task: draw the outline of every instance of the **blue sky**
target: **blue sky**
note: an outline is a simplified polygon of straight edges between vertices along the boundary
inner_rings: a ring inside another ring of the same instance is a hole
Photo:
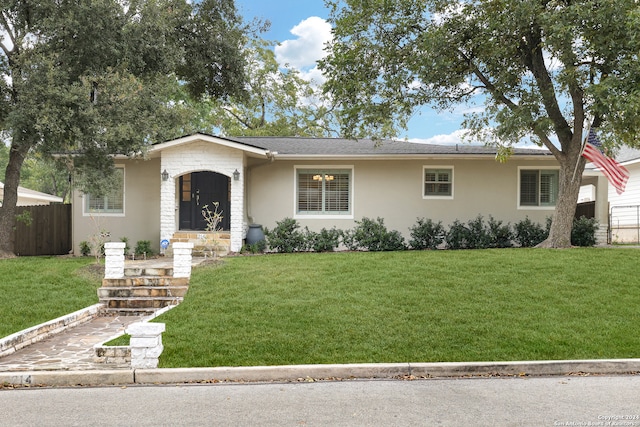
[[[247,21],[257,18],[271,21],[271,30],[263,38],[280,42],[281,46],[276,47],[276,57],[280,63],[288,63],[300,70],[303,75],[317,80],[321,79],[320,73],[315,67],[315,61],[323,55],[322,45],[330,36],[330,27],[326,20],[328,13],[323,0],[236,0],[236,6]],[[460,136],[463,107],[452,113],[438,113],[429,108],[425,107],[411,119],[408,130],[398,137],[407,138],[413,141],[446,144],[462,143]]]

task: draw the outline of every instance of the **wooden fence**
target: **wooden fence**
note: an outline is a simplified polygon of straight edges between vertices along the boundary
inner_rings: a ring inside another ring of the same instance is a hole
[[[50,255],[66,255],[72,250],[71,231],[71,204],[53,204],[42,206],[23,206],[17,207],[17,216],[25,218],[16,222],[15,237],[15,254],[21,256]]]

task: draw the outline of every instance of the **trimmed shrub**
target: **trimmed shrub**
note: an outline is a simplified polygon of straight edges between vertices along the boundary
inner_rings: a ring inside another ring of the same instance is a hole
[[[125,243],[124,254],[125,256],[129,254],[130,252],[129,239],[126,237],[121,237],[120,240],[123,243]]]
[[[411,239],[409,242],[410,247],[417,250],[432,249],[436,249],[444,241],[445,233],[444,226],[443,228],[441,221],[436,223],[430,219],[418,218],[416,224],[410,228],[410,233]]]
[[[489,241],[490,239],[489,247],[494,248],[507,248],[513,246],[513,241],[514,235],[509,224],[503,225],[501,220],[495,220],[491,215],[489,218],[488,225]]]
[[[265,229],[265,235],[269,248],[278,252],[285,253],[290,253],[300,251],[304,251],[306,248],[305,239],[303,233],[298,230],[300,226],[297,221],[291,218],[286,218],[281,221],[276,223],[276,227],[272,230]]]
[[[480,214],[474,219],[469,221],[467,225],[468,234],[467,235],[467,249],[484,249],[489,247],[491,238],[490,237],[489,229],[485,226],[483,218]]]
[[[246,244],[242,246],[241,252],[246,252],[254,254],[261,253],[262,253],[266,250],[267,244],[266,240],[262,239],[252,244]]]
[[[361,221],[356,221],[357,225],[352,232],[343,233],[343,241],[348,248],[352,250],[363,249],[371,251],[394,251],[406,249],[403,236],[397,231],[388,231],[382,218],[378,217],[375,221],[364,216]]]
[[[91,248],[90,244],[86,241],[82,241],[79,245],[80,249],[80,252],[82,256],[87,256],[91,255]]]
[[[150,256],[154,255],[154,252],[151,247],[151,242],[148,240],[139,240],[141,241],[137,241],[134,251],[135,255],[138,256],[142,255],[146,256]]]
[[[527,216],[526,219],[518,222],[514,226],[515,233],[514,240],[522,247],[534,247],[546,239],[548,235],[551,221],[548,217],[547,222],[547,229],[543,228],[539,223],[533,223]]]
[[[306,226],[304,235],[307,249],[317,252],[333,252],[339,245],[342,232],[334,227],[334,228],[327,230],[326,228],[322,228],[318,233],[311,231]]]
[[[598,223],[596,219],[586,217],[582,216],[578,219],[574,219],[571,235],[571,244],[575,246],[594,246],[596,243],[595,233],[598,227]]]
[[[455,220],[450,226],[445,238],[447,248],[455,250],[460,249],[466,249],[468,246],[469,229],[463,224],[459,220]]]

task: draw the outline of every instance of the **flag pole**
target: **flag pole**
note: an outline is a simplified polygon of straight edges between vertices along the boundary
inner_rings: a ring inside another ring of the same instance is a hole
[[[575,179],[576,175],[578,166],[581,159],[582,154],[584,150],[591,126],[591,124],[589,124],[587,128],[587,133],[585,137],[582,142],[580,153],[580,154],[577,159],[572,178],[572,183]]]

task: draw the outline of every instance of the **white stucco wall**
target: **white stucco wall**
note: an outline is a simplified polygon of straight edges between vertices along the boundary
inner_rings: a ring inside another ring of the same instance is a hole
[[[263,165],[247,171],[248,187],[247,213],[250,220],[272,229],[277,222],[287,217],[296,219],[301,226],[316,231],[325,228],[352,229],[362,217],[374,218],[381,217],[388,229],[398,230],[408,239],[411,226],[415,225],[417,218],[424,218],[440,221],[446,229],[456,219],[466,222],[481,214],[487,221],[490,215],[496,219],[513,224],[528,217],[533,221],[543,224],[553,213],[555,207],[520,207],[518,202],[519,168],[551,169],[557,166],[556,160],[550,157],[530,160],[523,160],[513,157],[505,164],[500,164],[492,158],[462,160],[453,158],[446,159],[326,161],[313,161],[277,160],[271,164]],[[353,168],[353,217],[323,219],[295,215],[295,167],[311,167],[319,166]],[[423,170],[424,166],[435,167],[453,167],[454,195],[448,199],[423,198]]]
[[[88,215],[83,212],[83,194],[77,190],[73,192],[72,204],[73,218],[72,229],[74,254],[80,254],[80,242],[89,240],[92,235],[101,230],[109,232],[111,237],[107,240],[118,242],[123,237],[128,238],[131,249],[135,247],[136,242],[140,240],[149,240],[154,251],[159,251],[160,233],[159,213],[161,172],[159,159],[152,159],[148,160],[139,159],[135,160],[116,160],[116,166],[124,168],[125,189],[124,194],[124,214],[96,214]]]

